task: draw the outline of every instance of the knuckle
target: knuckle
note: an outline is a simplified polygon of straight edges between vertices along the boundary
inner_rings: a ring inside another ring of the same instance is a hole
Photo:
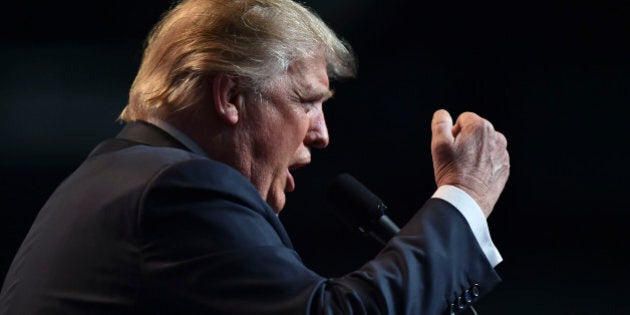
[[[503,148],[507,147],[507,138],[500,132],[495,131],[495,138],[498,145]]]
[[[495,130],[493,124],[489,121],[485,119],[482,119],[482,125],[485,130],[489,131],[493,131]]]

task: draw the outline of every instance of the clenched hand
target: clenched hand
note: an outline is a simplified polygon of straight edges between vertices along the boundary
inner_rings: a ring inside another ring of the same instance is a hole
[[[432,121],[432,135],[431,148],[435,178],[438,187],[442,185],[453,185],[467,192],[480,206],[487,218],[490,214],[504,188],[509,175],[510,164],[507,149],[507,140],[503,134],[495,130],[492,124],[487,120],[471,112],[464,112],[457,119],[454,126],[450,113],[442,109],[435,112]]]

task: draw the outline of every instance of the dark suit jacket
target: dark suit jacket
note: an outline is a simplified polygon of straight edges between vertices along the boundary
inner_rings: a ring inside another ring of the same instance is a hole
[[[41,210],[18,252],[5,279],[0,297],[0,314],[28,315],[33,314],[440,314],[450,312],[451,305],[477,299],[497,284],[500,280],[481,250],[464,218],[448,203],[438,199],[430,199],[375,258],[356,271],[339,278],[329,279],[316,274],[303,265],[278,218],[247,179],[231,167],[185,150],[183,146],[160,129],[147,123],[130,123],[116,138],[101,143],[78,169],[59,186]]]

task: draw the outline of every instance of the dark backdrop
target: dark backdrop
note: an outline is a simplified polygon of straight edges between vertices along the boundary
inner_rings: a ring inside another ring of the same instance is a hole
[[[296,173],[297,186],[281,216],[306,264],[325,276],[338,276],[358,267],[380,250],[375,242],[351,233],[331,217],[324,195],[328,182],[339,172],[349,172],[362,181],[389,205],[389,215],[401,226],[434,190],[430,152],[430,119],[434,110],[445,107],[455,116],[464,111],[474,111],[489,119],[508,137],[513,173],[489,223],[494,240],[505,259],[497,268],[505,281],[477,307],[481,314],[625,314],[629,312],[628,202],[627,127],[629,100],[628,1],[431,1],[312,0],[307,2],[344,38],[352,44],[359,58],[359,76],[356,80],[334,83],[337,94],[325,108],[332,140],[329,149],[315,152],[313,165]],[[128,2],[118,1],[26,1],[4,6],[0,30],[0,130],[4,144],[0,148],[1,211],[0,216],[0,276],[4,276],[14,254],[41,205],[52,191],[81,161],[98,141],[115,134],[121,126],[114,121],[126,102],[127,92],[140,60],[143,38],[169,4],[169,0]]]

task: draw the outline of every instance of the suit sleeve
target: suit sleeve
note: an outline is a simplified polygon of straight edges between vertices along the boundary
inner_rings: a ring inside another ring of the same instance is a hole
[[[453,303],[456,308],[458,301],[466,308],[467,303],[483,295],[500,281],[461,214],[448,203],[439,199],[430,199],[376,257],[357,270],[339,278],[325,279],[304,266],[299,256],[282,238],[282,227],[253,187],[236,171],[196,160],[170,167],[159,174],[147,189],[139,204],[140,256],[144,258],[141,267],[143,285],[138,297],[142,310],[148,313],[219,314],[441,314],[450,312]]]

